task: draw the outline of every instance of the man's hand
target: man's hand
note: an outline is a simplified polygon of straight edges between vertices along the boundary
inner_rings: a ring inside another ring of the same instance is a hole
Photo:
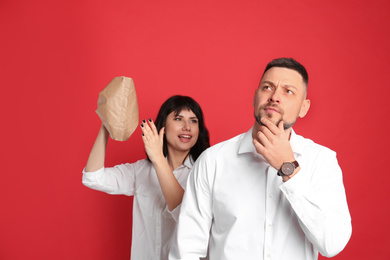
[[[264,157],[267,162],[275,169],[279,170],[284,162],[291,162],[295,160],[291,146],[289,140],[289,136],[285,131],[283,121],[280,122],[278,126],[277,126],[268,119],[266,118],[261,118],[261,123],[264,124],[259,126],[259,130],[256,134],[255,132],[253,142],[257,152]]]

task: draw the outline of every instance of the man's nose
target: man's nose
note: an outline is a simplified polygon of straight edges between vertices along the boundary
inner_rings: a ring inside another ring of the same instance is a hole
[[[272,94],[271,94],[269,98],[269,102],[274,103],[280,103],[280,94],[278,90],[279,89],[275,89]]]

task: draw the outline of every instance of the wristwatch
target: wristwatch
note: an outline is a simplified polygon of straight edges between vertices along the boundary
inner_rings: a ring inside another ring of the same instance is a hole
[[[282,166],[278,172],[277,173],[278,176],[282,176],[284,175],[288,176],[292,174],[299,165],[297,161],[296,160],[292,162],[284,162]]]

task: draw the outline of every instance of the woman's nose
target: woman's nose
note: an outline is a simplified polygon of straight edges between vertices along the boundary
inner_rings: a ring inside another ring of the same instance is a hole
[[[189,122],[185,121],[184,120],[183,126],[183,130],[189,131],[190,130],[190,126]]]

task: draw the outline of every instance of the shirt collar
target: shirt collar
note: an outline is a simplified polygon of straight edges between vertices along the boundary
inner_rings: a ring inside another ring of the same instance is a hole
[[[252,138],[253,126],[244,134],[239,147],[238,154],[247,153],[257,153],[253,144]],[[302,154],[302,145],[300,141],[299,143],[298,136],[292,128],[291,131],[290,144],[294,153],[298,154]]]
[[[184,162],[183,165],[188,168],[191,169],[194,162],[194,161],[191,155],[190,154]]]
[[[299,154],[301,155],[303,150],[302,146],[302,142],[300,140],[299,142],[299,137],[292,128],[291,131],[290,144],[292,149],[295,154]]]
[[[181,168],[186,167],[189,169],[191,169],[194,163],[194,161],[191,155],[189,155],[182,165],[181,165],[176,169],[174,171]],[[169,158],[165,157],[166,160],[169,160],[167,159]]]
[[[239,146],[238,154],[247,153],[256,153],[256,151],[252,141],[252,139],[253,125],[244,135]]]

